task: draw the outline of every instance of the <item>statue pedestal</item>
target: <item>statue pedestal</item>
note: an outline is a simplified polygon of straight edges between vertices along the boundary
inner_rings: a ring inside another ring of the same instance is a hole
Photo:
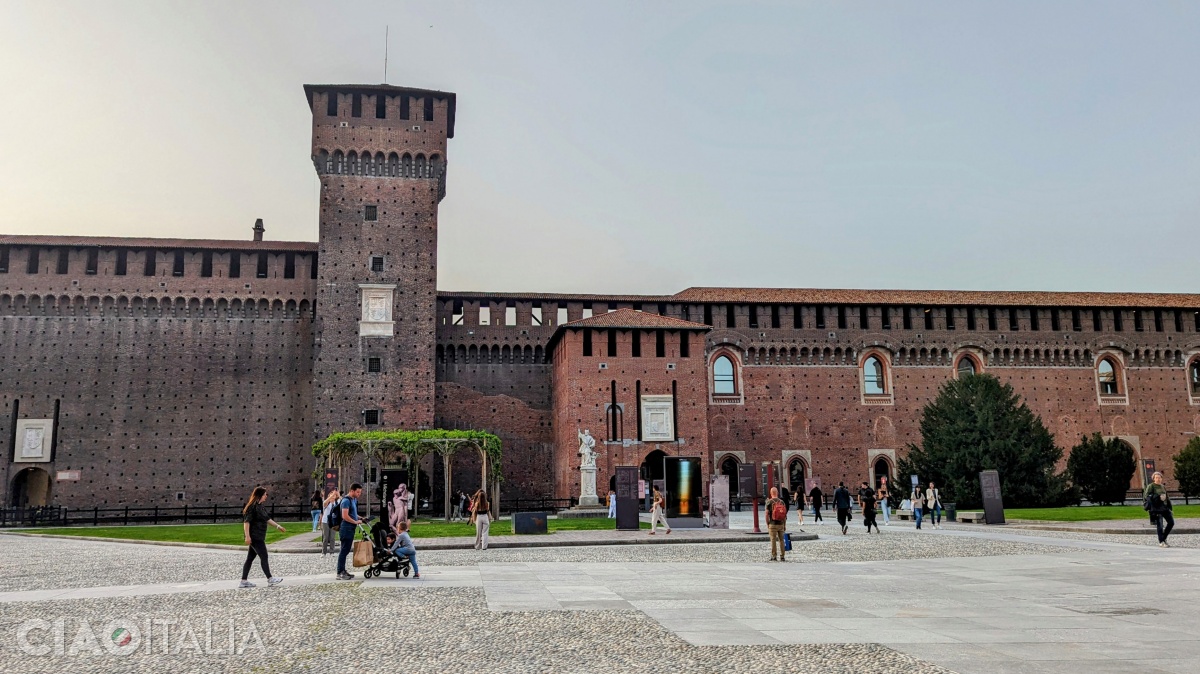
[[[584,507],[589,506],[597,506],[601,505],[597,496],[596,489],[596,475],[597,469],[594,467],[581,467],[581,490],[580,494],[579,505]]]

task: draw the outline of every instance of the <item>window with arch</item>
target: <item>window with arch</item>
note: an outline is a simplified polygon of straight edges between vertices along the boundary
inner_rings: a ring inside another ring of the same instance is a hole
[[[1108,358],[1104,358],[1100,362],[1097,368],[1097,379],[1101,395],[1112,396],[1116,396],[1121,394],[1118,378],[1118,369],[1112,360]]]
[[[977,362],[970,356],[965,355],[960,358],[956,367],[957,378],[961,378],[979,373],[979,368]]]
[[[720,463],[720,473],[727,476],[730,496],[732,497],[738,495],[738,462],[736,458],[732,456],[728,456]]]
[[[726,355],[720,355],[713,361],[713,391],[714,395],[723,395],[728,396],[737,395],[735,372],[734,362],[732,358]]]
[[[1188,370],[1189,388],[1192,396],[1196,397],[1200,397],[1200,358],[1191,360]]]
[[[878,356],[872,355],[865,360],[862,367],[864,393],[868,395],[882,395],[886,394],[886,387],[884,367],[883,362]]]
[[[793,457],[788,464],[787,472],[789,489],[794,493],[800,493],[804,491],[806,472],[806,466],[804,460],[798,457]]]

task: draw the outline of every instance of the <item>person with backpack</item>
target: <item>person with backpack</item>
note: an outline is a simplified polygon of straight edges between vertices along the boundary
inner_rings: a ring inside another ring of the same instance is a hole
[[[785,561],[784,535],[788,510],[787,506],[779,496],[779,489],[771,486],[770,497],[765,506],[771,546],[771,556],[770,561]],[[778,546],[778,557],[776,552]]]
[[[340,500],[340,492],[335,488],[330,490],[323,502],[323,508],[321,513],[322,531],[322,554],[332,554],[334,550],[334,535],[340,528],[340,510],[337,506]]]
[[[339,534],[340,548],[337,566],[337,579],[342,580],[352,580],[355,576],[346,571],[346,559],[352,548],[356,527],[365,521],[358,518],[357,504],[362,492],[362,485],[358,483],[353,483],[345,497],[340,500],[338,507],[340,519]]]
[[[864,522],[869,535],[871,532],[871,527],[874,526],[876,533],[880,533],[878,525],[876,521],[876,501],[874,491],[868,488],[863,493],[861,497],[861,503]]]
[[[1166,540],[1174,527],[1173,508],[1166,489],[1163,483],[1163,473],[1155,472],[1152,477],[1152,483],[1147,486],[1144,491],[1144,509],[1149,512],[1151,521],[1156,525],[1159,547],[1164,548],[1170,547]]]
[[[834,503],[837,514],[837,519],[844,536],[848,531],[848,525],[852,518],[851,511],[853,501],[850,492],[846,487],[844,482],[840,482],[834,493]]]
[[[809,491],[809,497],[813,512],[814,522],[823,526],[823,519],[821,514],[821,510],[823,506],[823,500],[824,494],[818,485],[814,484],[813,488]]]

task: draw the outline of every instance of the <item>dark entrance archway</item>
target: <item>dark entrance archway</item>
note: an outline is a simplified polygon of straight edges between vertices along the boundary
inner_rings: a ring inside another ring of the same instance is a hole
[[[50,499],[50,476],[44,469],[30,467],[22,470],[14,477],[11,490],[11,505],[18,508],[47,506]]]
[[[664,467],[664,461],[666,454],[660,450],[654,450],[648,454],[642,463],[640,469],[641,478],[646,480],[648,484],[653,484],[653,480],[665,480]]]
[[[793,493],[803,492],[805,483],[806,473],[806,467],[803,459],[796,457],[789,462],[787,470],[788,482],[788,488]]]
[[[895,483],[891,474],[891,463],[885,458],[881,457],[876,460],[873,468],[875,488],[878,489],[882,482],[882,478],[887,478],[889,485]]]
[[[721,463],[719,469],[721,474],[728,476],[729,494],[731,498],[737,496],[738,492],[738,462],[736,458],[732,456],[727,456]]]

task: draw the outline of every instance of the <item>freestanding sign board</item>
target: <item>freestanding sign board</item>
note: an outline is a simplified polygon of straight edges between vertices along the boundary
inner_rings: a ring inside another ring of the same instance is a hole
[[[324,475],[324,494],[328,495],[333,490],[338,488],[338,469],[335,467],[325,468]]]
[[[752,463],[743,463],[738,465],[738,495],[742,498],[756,498],[760,496],[758,489],[758,479],[756,466]]]
[[[709,494],[709,527],[713,529],[728,529],[729,489],[729,476],[723,474],[711,475]]]
[[[616,530],[639,530],[639,502],[638,493],[640,480],[638,467],[634,466],[615,466],[616,476]]]
[[[1154,459],[1143,459],[1144,485],[1148,485],[1153,482],[1152,477],[1156,471]]]
[[[984,507],[985,523],[990,524],[1004,524],[1005,522],[999,475],[996,470],[986,470],[980,472],[979,476]]]

